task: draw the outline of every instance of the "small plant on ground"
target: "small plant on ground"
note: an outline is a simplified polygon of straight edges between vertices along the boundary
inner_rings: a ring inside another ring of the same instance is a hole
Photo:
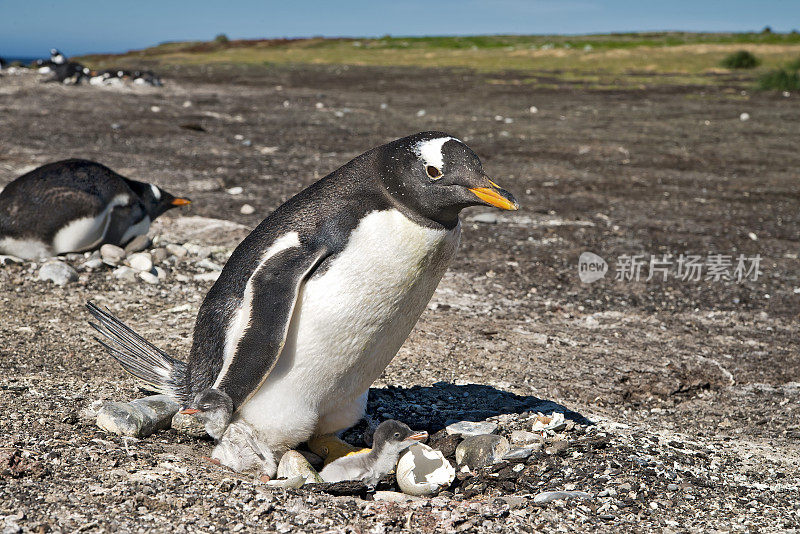
[[[759,85],[760,89],[765,90],[796,91],[800,91],[800,77],[797,70],[781,69],[777,69],[766,74],[759,78]]]
[[[722,66],[731,69],[749,69],[757,66],[761,63],[753,54],[745,50],[741,50],[729,55],[722,60]]]
[[[219,34],[215,37],[214,42],[218,44],[225,44],[229,42],[229,39],[226,34],[222,33],[220,34]]]
[[[797,58],[789,63],[786,68],[790,71],[796,71],[800,70],[800,58]]]

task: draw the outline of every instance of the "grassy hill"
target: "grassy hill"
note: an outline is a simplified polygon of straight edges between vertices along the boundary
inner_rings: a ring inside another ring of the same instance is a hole
[[[578,80],[598,85],[620,85],[619,75],[624,75],[626,83],[636,85],[657,74],[670,74],[674,83],[715,83],[715,76],[732,73],[719,65],[727,55],[742,49],[750,51],[760,59],[760,66],[748,72],[735,71],[737,78],[754,78],[800,57],[800,33],[706,33],[660,32],[571,36],[541,35],[518,35],[443,37],[324,38],[244,40],[218,39],[206,42],[170,42],[120,55],[104,55],[86,56],[83,60],[96,68],[114,65],[239,64],[330,64],[467,68],[490,72],[509,70],[552,73],[561,78]]]

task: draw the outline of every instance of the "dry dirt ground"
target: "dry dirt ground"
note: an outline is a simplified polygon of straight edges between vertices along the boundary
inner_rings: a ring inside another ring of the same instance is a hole
[[[192,278],[201,270],[193,258],[165,263],[168,279],[158,286],[112,279],[110,270],[80,271],[79,281],[63,287],[36,280],[36,264],[0,267],[0,526],[10,531],[398,531],[505,530],[651,532],[800,530],[799,318],[800,95],[750,93],[746,87],[693,87],[612,92],[569,86],[544,90],[523,83],[530,75],[484,75],[461,71],[380,68],[215,66],[168,69],[164,88],[68,87],[41,83],[36,75],[0,77],[0,186],[46,161],[83,156],[194,199],[192,207],[163,216],[153,233],[210,247],[220,263],[245,233],[285,199],[370,147],[416,131],[442,129],[468,141],[495,180],[516,194],[522,210],[482,222],[485,209],[467,209],[460,253],[411,336],[374,388],[369,411],[377,417],[395,416],[435,433],[449,418],[492,418],[505,434],[530,426],[528,409],[548,400],[573,411],[579,425],[561,436],[569,445],[535,455],[522,467],[506,464],[459,482],[440,497],[407,503],[386,503],[307,490],[277,491],[202,461],[212,444],[167,431],[137,441],[106,434],[80,413],[96,399],[127,400],[141,393],[92,339],[82,303],[97,300],[172,354],[187,357],[195,313],[211,283]],[[615,280],[619,255],[761,255],[761,274],[756,281],[680,280],[671,271],[666,279]],[[578,256],[590,250],[610,262],[606,278],[587,285],[578,278]],[[244,226],[192,234],[181,221],[188,216],[230,220]],[[531,497],[543,490],[586,490],[593,498],[536,505]],[[256,208],[251,216],[239,213],[245,202]],[[241,185],[240,196],[225,190]]]

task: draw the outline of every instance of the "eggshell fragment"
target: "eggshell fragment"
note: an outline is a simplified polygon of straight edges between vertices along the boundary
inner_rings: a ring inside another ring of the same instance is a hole
[[[396,474],[398,485],[403,492],[409,495],[420,496],[432,495],[446,488],[453,482],[456,473],[454,468],[441,452],[423,444],[413,444],[397,463]]]

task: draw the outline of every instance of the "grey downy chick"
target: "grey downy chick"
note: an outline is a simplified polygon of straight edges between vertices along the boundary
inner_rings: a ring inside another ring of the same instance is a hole
[[[377,428],[373,436],[373,449],[368,453],[360,454],[339,458],[325,467],[320,473],[321,478],[326,482],[336,482],[348,480],[361,480],[369,487],[374,487],[378,481],[394,469],[401,453],[411,445],[428,437],[427,431],[415,432],[404,423],[394,420],[388,420],[381,423]]]
[[[182,414],[193,415],[205,425],[206,432],[216,441],[219,441],[230,423],[233,413],[233,403],[230,397],[222,391],[217,389],[209,388],[197,394],[191,404],[179,412]]]
[[[236,472],[253,471],[269,471],[270,466],[274,471],[275,463],[274,458],[268,448],[261,447],[250,426],[242,421],[231,423],[233,412],[233,403],[231,398],[221,390],[209,388],[197,394],[191,404],[179,413],[190,415],[195,415],[205,426],[206,432],[214,439],[217,444],[212,454],[211,461],[230,467]]]

